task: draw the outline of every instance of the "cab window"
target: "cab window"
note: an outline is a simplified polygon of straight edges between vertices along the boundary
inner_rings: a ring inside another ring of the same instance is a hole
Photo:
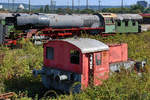
[[[52,47],[46,47],[46,59],[53,60],[54,58],[54,48]]]
[[[96,65],[98,65],[96,66],[101,65],[101,60],[102,58],[100,53],[97,53],[95,57]]]
[[[80,52],[77,50],[71,50],[70,53],[70,63],[73,64],[79,64],[80,62]]]

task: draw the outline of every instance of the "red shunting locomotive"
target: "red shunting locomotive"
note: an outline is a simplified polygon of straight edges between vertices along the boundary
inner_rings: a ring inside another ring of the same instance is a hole
[[[54,89],[59,90],[65,92],[70,92],[70,89],[72,89],[72,92],[78,92],[83,89],[87,88],[89,84],[92,84],[96,86],[102,84],[102,80],[105,80],[109,78],[109,73],[113,71],[114,72],[119,70],[120,66],[124,66],[126,68],[130,67],[133,63],[132,61],[128,61],[128,57],[127,44],[107,45],[99,41],[94,39],[84,38],[69,38],[71,39],[53,40],[49,41],[49,42],[44,44],[44,65],[42,69],[40,70],[34,70],[33,73],[36,76],[40,74],[42,78],[42,81],[45,87],[49,89]],[[73,85],[78,82],[82,84]],[[74,86],[74,89],[71,88]]]

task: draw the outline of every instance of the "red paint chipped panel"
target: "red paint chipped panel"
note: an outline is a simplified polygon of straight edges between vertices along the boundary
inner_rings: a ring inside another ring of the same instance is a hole
[[[128,57],[128,51],[127,53],[128,50],[127,45],[125,42],[124,44],[116,45],[110,45],[109,48],[110,48],[109,53],[109,61],[110,63],[119,62],[127,61]]]

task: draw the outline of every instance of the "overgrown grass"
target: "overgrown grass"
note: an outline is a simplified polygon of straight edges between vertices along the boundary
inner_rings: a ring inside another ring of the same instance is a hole
[[[103,83],[103,85],[95,87],[90,87],[84,91],[79,94],[72,95],[66,96],[61,97],[60,99],[65,100],[149,100],[150,98],[150,80],[148,76],[147,75],[149,74],[144,74],[144,76],[142,77],[138,77],[136,73],[132,73],[124,71],[118,74],[115,74],[108,79],[108,80]]]
[[[21,41],[23,48],[21,49],[16,49],[12,50],[7,48],[1,48],[3,52],[1,52],[5,55],[3,61],[0,66],[0,93],[9,92],[9,91],[18,93],[22,92],[24,95],[24,92],[26,92],[30,95],[28,96],[34,96],[35,94],[40,92],[43,87],[42,86],[40,78],[34,78],[32,75],[32,70],[36,68],[36,69],[40,69],[43,64],[43,50],[42,46],[34,46],[31,42],[27,41]]]
[[[42,66],[43,62],[43,50],[42,46],[34,46],[32,43],[23,41],[24,42],[20,42],[24,45],[22,49],[16,49],[12,50],[4,48],[1,48],[2,53],[5,54],[4,61],[1,63],[0,68],[0,93],[2,93],[12,91],[16,92],[20,97],[24,96],[23,100],[32,100],[27,98],[28,96],[33,97],[37,94],[41,94],[43,87],[40,78],[34,78],[32,75],[32,71],[34,68],[38,69]],[[138,77],[136,73],[134,72],[130,72],[122,71],[121,73],[112,75],[109,79],[104,82],[103,85],[95,87],[90,87],[79,94],[71,95],[65,95],[59,96],[59,99],[68,100],[127,100],[149,100],[150,98],[150,82],[149,73],[144,73],[143,77]],[[143,32],[145,33],[131,34],[117,34],[114,36],[106,37],[102,37],[98,35],[93,36],[91,35],[83,34],[81,37],[91,38],[99,40],[105,43],[128,43],[129,57],[129,58],[140,61],[147,59],[148,65],[149,67],[150,63],[150,32]],[[27,96],[24,94],[28,94]]]

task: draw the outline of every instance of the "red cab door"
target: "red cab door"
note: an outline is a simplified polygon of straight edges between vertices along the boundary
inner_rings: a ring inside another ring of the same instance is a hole
[[[109,55],[108,51],[104,51],[100,52],[94,53],[93,66],[93,84],[97,86],[98,85],[102,84],[102,81],[108,78],[109,74]]]

